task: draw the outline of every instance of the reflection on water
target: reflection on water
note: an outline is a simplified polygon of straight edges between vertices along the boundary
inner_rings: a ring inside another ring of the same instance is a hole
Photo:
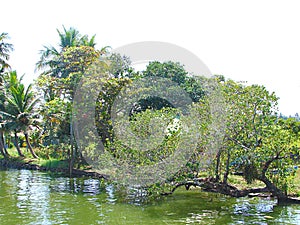
[[[173,195],[154,201],[144,201],[143,192],[136,192],[129,194],[110,185],[95,179],[90,179],[57,177],[37,171],[19,170],[0,170],[0,224],[262,224],[300,224],[300,206],[275,206],[276,201],[272,199],[248,198],[235,199],[216,194],[193,191],[178,191]]]

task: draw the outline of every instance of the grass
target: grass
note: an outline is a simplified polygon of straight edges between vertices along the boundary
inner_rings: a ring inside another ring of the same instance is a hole
[[[293,180],[293,185],[294,187],[292,189],[291,194],[293,194],[299,197],[300,195],[300,169],[297,169],[294,181]]]
[[[228,183],[231,185],[236,187],[241,190],[243,189],[256,188],[261,188],[265,187],[265,184],[263,182],[255,180],[253,183],[249,184],[248,184],[242,176],[234,175],[230,175],[228,178]]]
[[[228,183],[240,189],[255,188],[261,188],[265,187],[265,184],[263,182],[255,180],[252,184],[247,184],[245,180],[244,180],[242,176],[232,175],[230,175],[228,181]],[[296,169],[296,174],[294,179],[293,182],[293,187],[291,187],[288,194],[294,196],[300,197],[300,169],[298,169],[297,171]]]
[[[56,152],[60,150],[54,149],[43,149],[35,148],[34,150],[39,157],[38,159],[33,158],[29,151],[26,148],[22,147],[21,150],[25,157],[20,157],[17,152],[15,148],[13,148],[15,147],[7,149],[7,150],[10,156],[9,160],[16,161],[24,163],[29,163],[44,167],[48,169],[67,169],[69,166],[68,161],[66,158],[61,156],[63,155]],[[73,167],[82,170],[90,170],[91,166],[83,164],[78,165],[76,161]],[[4,158],[1,154],[0,159]]]
[[[295,180],[294,181],[294,185],[298,187],[300,190],[300,170],[299,168],[296,172]]]
[[[64,169],[68,168],[68,162],[64,160],[54,159],[39,159],[37,163],[36,164],[40,166],[46,167],[48,169]]]
[[[17,152],[15,148],[9,148],[7,150],[10,156],[9,160],[16,161],[24,163],[30,163],[45,167],[48,169],[61,169],[68,168],[68,163],[67,161],[62,159],[49,158],[43,158],[41,157],[37,159],[33,158],[29,151],[25,148],[21,148],[21,150],[25,157],[20,157]],[[39,149],[35,149],[36,152],[39,156]],[[0,156],[0,160],[4,158],[1,154]]]

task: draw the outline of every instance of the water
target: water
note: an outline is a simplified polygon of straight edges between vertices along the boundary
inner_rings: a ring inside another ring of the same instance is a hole
[[[271,199],[250,198],[244,198],[236,199],[217,194],[200,192],[196,190],[192,191],[178,190],[173,195],[164,197],[154,201],[149,201],[146,203],[139,198],[126,195],[123,191],[118,190],[114,186],[102,183],[94,179],[73,178],[57,177],[49,174],[36,171],[20,170],[0,170],[0,224],[85,224],[181,224],[259,224],[263,225],[270,224],[300,224],[300,206],[296,205],[288,206],[276,206],[276,201]]]

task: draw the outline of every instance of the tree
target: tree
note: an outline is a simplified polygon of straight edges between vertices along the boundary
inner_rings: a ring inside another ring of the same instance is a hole
[[[111,118],[111,111],[113,104],[121,89],[125,86],[131,83],[131,80],[127,78],[121,78],[107,77],[104,83],[96,103],[96,113],[95,117],[97,129],[103,143],[105,143],[108,141],[112,141],[113,137],[113,130]]]
[[[0,73],[3,73],[5,69],[11,68],[10,67],[10,66],[7,61],[8,61],[10,57],[9,53],[13,50],[13,45],[9,43],[5,42],[9,37],[7,33],[1,33],[0,36]]]
[[[48,47],[45,46],[41,53],[40,59],[36,65],[36,69],[43,70],[37,81],[38,88],[41,91],[45,101],[41,106],[41,112],[45,120],[44,126],[47,137],[49,130],[51,134],[50,137],[52,140],[54,131],[59,132],[55,135],[62,141],[63,140],[69,139],[70,131],[70,115],[73,93],[79,80],[83,75],[86,68],[97,59],[103,52],[95,49],[95,35],[90,38],[86,35],[82,35],[74,28],[66,29],[64,26],[62,31],[56,29],[59,36],[58,49],[52,46]],[[57,109],[63,109],[63,112],[58,112]],[[69,134],[67,139],[65,133]]]
[[[209,177],[203,178],[199,177],[199,168],[197,168],[197,157],[203,157],[201,153],[206,144],[201,142],[198,149],[185,166],[165,183],[165,187],[171,185],[171,193],[177,188],[181,186],[186,186],[187,190],[190,186],[198,186],[208,191],[217,192],[237,197],[247,196],[249,193],[270,192],[277,197],[279,203],[286,202],[299,203],[299,201],[288,197],[288,193],[295,175],[294,164],[298,162],[300,150],[299,151],[300,141],[299,137],[300,123],[295,119],[282,119],[277,116],[277,103],[278,99],[274,93],[271,93],[263,86],[256,85],[244,86],[231,80],[226,81],[222,79],[217,78],[222,91],[226,106],[224,110],[226,117],[223,122],[226,123],[225,135],[221,144],[217,150],[216,158],[210,169],[206,171]],[[241,190],[227,183],[228,176],[236,172],[242,173],[245,180],[249,183],[258,180],[265,184],[266,188],[249,189]],[[199,131],[206,133],[207,126],[211,121],[209,110],[211,103],[204,98],[199,102],[200,110],[199,116],[205,116],[207,113],[206,123],[199,127]],[[160,183],[158,187],[164,187]]]
[[[123,56],[117,53],[113,53],[108,55],[107,59],[109,66],[109,73],[116,78],[122,78],[126,77],[130,78],[134,78],[134,77],[139,75],[139,73],[134,72],[134,70],[131,66],[131,62],[130,58],[124,55]]]
[[[99,58],[102,53],[100,51],[88,46],[80,46],[78,47],[66,47],[56,59],[60,62],[58,67],[53,68],[51,74],[43,74],[40,75],[37,81],[37,85],[43,96],[45,101],[41,106],[41,111],[40,111],[44,118],[44,124],[45,136],[53,140],[54,135],[58,138],[61,143],[70,142],[71,110],[74,93],[80,80],[84,75],[86,69]],[[50,75],[52,74],[60,74],[56,76]]]
[[[289,201],[287,194],[287,190],[289,185],[287,181],[292,177],[293,172],[286,173],[293,167],[294,162],[291,158],[291,154],[295,155],[299,154],[298,146],[299,138],[299,128],[294,124],[292,129],[288,128],[283,119],[278,119],[277,112],[277,103],[278,99],[275,94],[268,92],[265,87],[257,85],[244,86],[230,80],[221,84],[227,104],[227,126],[226,133],[223,144],[217,155],[216,172],[216,176],[220,175],[221,170],[224,172],[223,177],[223,183],[227,184],[228,175],[232,172],[241,170],[245,179],[249,184],[255,180],[261,180],[270,192],[277,197],[279,202]],[[273,175],[273,170],[277,170],[277,176]]]
[[[1,111],[5,121],[4,126],[9,130],[13,132],[15,137],[15,145],[20,156],[24,156],[19,147],[18,140],[18,132],[23,132],[25,137],[26,143],[31,153],[34,158],[38,158],[31,146],[29,136],[29,131],[35,127],[39,127],[38,126],[39,119],[35,108],[39,99],[35,98],[35,94],[32,89],[32,85],[29,85],[26,89],[22,81],[22,77],[18,79],[16,71],[11,71],[13,72],[9,72],[9,76],[7,81],[6,88],[4,95],[5,99],[5,106],[4,111]]]
[[[108,47],[105,47],[99,50],[95,49],[95,35],[90,40],[87,35],[81,35],[75,28],[66,29],[63,26],[63,32],[57,30],[60,41],[58,48],[48,47],[41,51],[41,57],[36,65],[36,69],[43,70],[37,82],[40,89],[43,93],[45,101],[41,108],[41,112],[44,118],[44,125],[45,133],[44,137],[52,142],[54,137],[58,140],[60,144],[66,144],[69,146],[68,153],[70,165],[70,174],[72,169],[74,161],[78,156],[77,151],[77,147],[73,135],[72,115],[71,111],[74,93],[80,80],[85,74],[86,69],[90,67],[95,62],[103,55],[107,53]],[[64,110],[58,112],[57,108]]]
[[[171,81],[176,85],[181,88],[189,95],[193,102],[198,102],[205,94],[203,89],[201,86],[201,82],[199,82],[200,77],[196,77],[190,76],[184,68],[184,66],[177,62],[168,61],[164,62],[153,61],[148,64],[145,71],[143,71],[140,77],[145,78],[164,78]],[[152,109],[159,110],[165,107],[173,107],[169,102],[163,99],[156,96],[151,96],[145,99],[140,99],[135,105],[132,110],[132,114],[143,111],[147,109]]]
[[[81,35],[77,29],[71,27],[67,30],[63,25],[63,31],[57,30],[60,40],[58,49],[52,46],[44,46],[44,50],[40,51],[41,55],[40,59],[36,65],[36,69],[40,70],[44,70],[42,74],[49,74],[55,77],[60,77],[62,72],[59,68],[63,68],[61,58],[62,53],[69,47],[78,47],[85,46],[94,49],[96,44],[95,41],[95,35],[89,39],[87,35]],[[106,46],[103,51],[108,48]]]
[[[146,69],[147,70],[143,71],[143,76],[146,77],[150,77],[152,76],[157,77],[161,77],[170,79],[174,82],[180,85],[181,84],[185,82],[188,73],[184,69],[183,65],[179,64],[180,63],[170,61],[161,63],[162,62],[154,61],[148,64]]]
[[[198,102],[205,94],[204,90],[201,86],[201,84],[204,80],[204,78],[200,76],[193,76],[186,71],[184,67],[184,66],[177,62],[168,61],[164,62],[153,61],[148,64],[145,71],[143,71],[142,76],[143,77],[158,77],[165,78],[169,79],[178,85],[186,91],[194,102]]]
[[[242,148],[248,148],[258,146],[261,138],[261,127],[267,123],[272,125],[271,117],[272,119],[275,114],[277,102],[277,98],[274,93],[270,93],[262,86],[254,85],[245,87],[230,80],[221,84],[223,91],[223,95],[227,104],[227,126],[226,133],[222,147],[218,150],[215,175],[217,180],[219,180],[220,174],[219,172],[221,160],[220,156],[226,154],[225,161],[225,166],[226,168],[224,172],[223,182],[226,183],[229,172],[229,168],[233,149]]]
[[[7,33],[1,33],[0,36],[0,90],[0,110],[2,111],[4,108],[4,97],[3,93],[4,87],[4,79],[5,75],[4,73],[5,69],[9,69],[11,65],[7,64],[10,57],[10,53],[13,49],[13,45],[9,43],[5,42],[9,37]],[[4,132],[5,130],[3,121],[3,117],[0,115],[0,150],[3,156],[5,157],[9,156],[9,155],[6,149],[5,143]]]

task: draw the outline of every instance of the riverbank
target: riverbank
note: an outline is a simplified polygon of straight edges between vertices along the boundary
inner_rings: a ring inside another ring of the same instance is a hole
[[[51,172],[63,175],[63,176],[74,177],[89,177],[101,179],[107,179],[107,176],[96,172],[91,170],[85,170],[77,169],[73,168],[71,173],[70,174],[70,169],[67,167],[60,167],[54,164],[52,168],[50,162],[50,166],[48,162],[47,166],[39,165],[32,160],[29,160],[17,158],[10,158],[6,159],[2,158],[1,160],[0,158],[0,167],[16,169],[21,169],[36,170],[40,171]]]
[[[171,192],[163,192],[162,195],[169,195],[173,193],[177,188],[181,186],[185,186],[187,190],[192,186],[196,187],[200,187],[204,192],[213,192],[231,196],[232,197],[245,197],[247,196],[251,198],[254,197],[274,197],[271,193],[271,191],[264,186],[262,182],[255,182],[251,185],[247,184],[241,176],[231,175],[229,181],[229,183],[225,185],[222,183],[216,182],[207,178],[199,179],[195,181],[189,181],[177,184]],[[41,160],[19,157],[12,157],[8,158],[0,158],[0,167],[7,168],[33,170],[44,172],[49,172],[61,175],[67,177],[85,177],[108,180],[108,175],[100,174],[90,169],[77,169],[73,168],[71,172],[67,164],[69,163],[65,160],[47,160],[39,159]],[[300,203],[299,194],[299,186],[294,193],[290,193],[287,203]],[[300,176],[299,170],[295,180],[295,184],[299,184]]]

